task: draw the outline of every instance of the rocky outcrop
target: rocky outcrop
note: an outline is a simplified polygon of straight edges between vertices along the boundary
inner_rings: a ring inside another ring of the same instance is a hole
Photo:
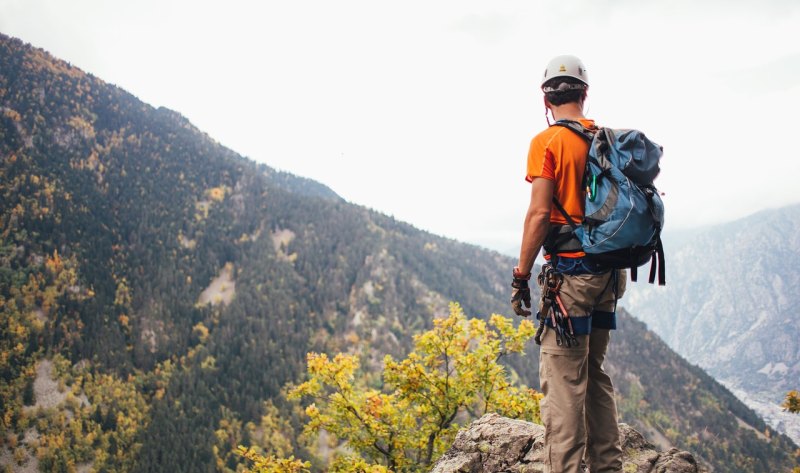
[[[442,456],[432,469],[432,473],[543,473],[544,433],[543,426],[523,421],[508,419],[495,414],[487,414],[471,424],[469,428],[460,432],[457,436],[452,447]],[[706,471],[699,467],[693,456],[688,452],[672,449],[666,452],[659,452],[639,433],[626,424],[620,424],[624,466],[622,471],[629,473],[698,473]]]

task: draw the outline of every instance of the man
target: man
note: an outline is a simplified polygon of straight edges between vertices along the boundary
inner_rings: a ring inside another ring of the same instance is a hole
[[[551,126],[532,139],[528,157],[526,178],[531,184],[531,199],[525,219],[519,263],[514,270],[512,305],[518,315],[528,316],[532,313],[521,306],[530,307],[528,283],[536,256],[544,245],[547,262],[539,279],[552,288],[549,300],[543,298],[539,309],[547,323],[541,336],[540,379],[544,398],[541,405],[541,415],[545,428],[545,471],[556,473],[580,473],[582,458],[593,473],[622,471],[618,425],[612,382],[602,367],[609,339],[609,331],[616,328],[615,312],[616,302],[624,291],[625,274],[596,267],[586,260],[578,242],[555,238],[565,233],[567,221],[554,202],[554,197],[575,223],[583,220],[585,192],[583,178],[589,143],[582,137],[564,126]],[[589,84],[586,68],[575,56],[558,56],[548,63],[541,83],[546,108],[555,120],[574,120],[590,131],[596,129],[595,122],[584,117],[583,108]]]

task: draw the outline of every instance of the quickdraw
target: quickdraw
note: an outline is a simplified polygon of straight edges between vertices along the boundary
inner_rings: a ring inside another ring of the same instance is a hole
[[[555,271],[551,264],[545,264],[537,277],[537,281],[541,289],[542,297],[541,309],[538,315],[539,325],[534,338],[535,342],[540,345],[548,318],[551,326],[555,331],[557,346],[575,347],[579,346],[579,342],[574,333],[573,325],[565,306],[560,296],[560,289],[563,283],[563,275]]]

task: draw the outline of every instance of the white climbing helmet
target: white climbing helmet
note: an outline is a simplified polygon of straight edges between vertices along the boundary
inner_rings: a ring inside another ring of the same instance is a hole
[[[571,77],[583,82],[587,87],[589,86],[587,70],[581,60],[575,56],[569,55],[561,55],[550,60],[545,69],[541,82],[541,87],[547,81],[556,77]]]

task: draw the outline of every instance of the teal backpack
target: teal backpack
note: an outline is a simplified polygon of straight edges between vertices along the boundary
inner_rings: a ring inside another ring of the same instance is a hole
[[[664,223],[664,206],[660,194],[652,182],[660,172],[659,162],[664,148],[649,140],[641,131],[604,128],[589,131],[578,122],[562,120],[553,125],[566,127],[586,140],[590,144],[584,176],[586,192],[584,221],[579,223],[574,221],[554,196],[554,204],[570,224],[552,228],[545,242],[545,251],[554,256],[559,252],[583,250],[591,267],[604,270],[630,268],[632,281],[637,279],[637,267],[651,261],[649,282],[654,283],[657,273],[659,285],[665,285],[665,262],[661,233]]]

